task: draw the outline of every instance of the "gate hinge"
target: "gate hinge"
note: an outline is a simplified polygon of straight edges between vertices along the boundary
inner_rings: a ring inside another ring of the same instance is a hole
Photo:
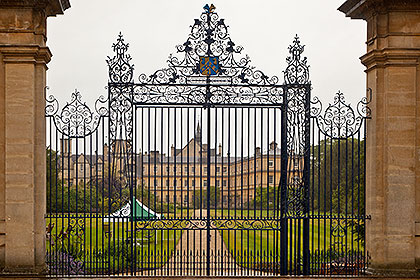
[[[366,214],[365,219],[370,220],[371,220],[371,215],[367,215]]]

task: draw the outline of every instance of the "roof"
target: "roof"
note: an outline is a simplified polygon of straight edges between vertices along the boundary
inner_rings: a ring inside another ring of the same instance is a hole
[[[60,14],[64,14],[64,11],[71,7],[70,2],[70,0],[47,0],[48,4],[46,11],[48,17],[49,16],[54,16]]]
[[[133,219],[137,221],[151,220],[156,219],[161,219],[162,215],[155,212],[142,203],[133,196],[131,201],[126,204],[125,206],[104,218],[104,222],[112,222],[117,221],[120,219],[125,219],[129,218],[131,220]],[[134,205],[134,211],[132,211],[131,206]]]
[[[360,19],[362,18],[360,12],[356,13],[354,12],[357,10],[364,4],[366,3],[366,0],[348,0],[342,4],[338,9],[340,11],[344,13],[348,17],[354,18],[356,19]]]

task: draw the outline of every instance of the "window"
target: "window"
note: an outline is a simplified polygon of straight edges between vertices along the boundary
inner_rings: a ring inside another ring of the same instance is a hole
[[[220,173],[220,167],[216,167],[216,172],[219,173]]]
[[[191,169],[191,172],[194,173],[195,173],[195,169],[194,165]]]
[[[274,161],[270,160],[268,164],[269,167],[273,167],[274,165]]]
[[[188,186],[188,180],[185,180],[184,182],[184,186]]]
[[[226,173],[227,173],[228,168],[227,167],[223,167],[223,172]]]
[[[203,180],[203,186],[206,187],[207,187],[207,180]]]
[[[269,179],[268,182],[269,180],[269,184],[273,184],[274,182],[274,178],[271,174],[268,179]]]
[[[166,180],[166,186],[169,186],[169,180]]]
[[[185,174],[186,173],[188,173],[188,166],[184,167]]]
[[[220,185],[220,181],[218,180],[216,180],[216,187],[219,187]]]
[[[223,180],[223,186],[227,186],[227,180]]]
[[[192,182],[192,186],[195,187],[195,180],[193,178]]]
[[[188,202],[188,195],[185,195],[184,198],[184,203],[187,204]]]
[[[207,167],[204,167],[204,173],[207,173]]]

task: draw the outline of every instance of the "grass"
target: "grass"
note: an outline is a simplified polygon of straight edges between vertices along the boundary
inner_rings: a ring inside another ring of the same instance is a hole
[[[134,222],[126,221],[104,222],[102,218],[95,215],[89,215],[80,214],[76,215],[69,215],[73,218],[59,215],[45,219],[48,227],[52,228],[46,243],[47,251],[51,253],[59,251],[69,252],[78,261],[83,262],[86,270],[106,270],[119,271],[125,267],[129,267],[128,262],[132,263],[136,263],[137,268],[146,269],[157,268],[163,266],[170,257],[173,252],[176,245],[182,234],[182,230],[175,227],[169,230],[165,229],[154,229],[152,224],[147,222]],[[180,210],[169,215],[169,218],[175,216],[180,216],[181,212]],[[136,224],[142,229],[136,231],[132,234]],[[185,210],[182,215],[188,214]],[[72,232],[68,234],[70,227]],[[52,261],[58,261],[53,258]]]
[[[272,218],[275,216],[273,211],[262,210],[247,210],[243,211],[239,210],[218,210],[213,213],[222,219],[222,217],[237,217],[236,229],[232,230],[219,230],[225,243],[237,262],[247,267],[254,265],[256,263],[269,263],[278,260],[276,256],[280,251],[280,226],[279,222],[275,222],[269,225],[272,228],[254,229],[245,224],[247,218],[262,220],[261,218]],[[350,255],[350,252],[363,252],[364,248],[360,241],[357,241],[357,235],[353,233],[350,227],[345,227],[344,218],[340,223],[341,227],[338,226],[336,218],[332,220],[327,217],[323,217],[322,213],[313,213],[320,218],[309,218],[309,250],[314,259],[320,258],[320,254],[324,254],[324,257],[332,258],[326,253],[332,251],[337,252],[342,255]],[[293,260],[301,256],[303,251],[303,220],[299,219],[288,219],[287,239],[288,259]],[[243,230],[240,228],[248,228],[248,230]]]
[[[137,225],[143,229],[132,235],[132,228],[136,224],[128,222],[103,223],[102,218],[94,215],[86,216],[80,214],[76,216],[78,223],[67,217],[59,216],[46,219],[47,225],[54,224],[50,237],[47,241],[47,251],[53,252],[64,248],[66,252],[71,252],[74,257],[84,263],[85,270],[101,272],[106,271],[116,273],[123,271],[135,262],[137,271],[144,269],[153,269],[161,267],[168,261],[182,235],[182,229],[175,226],[168,229],[155,229],[152,224],[137,221]],[[228,230],[219,230],[226,245],[238,264],[247,267],[258,265],[273,263],[279,259],[274,255],[280,251],[280,224],[275,220],[268,228],[261,218],[274,218],[274,211],[260,210],[213,210],[209,213],[212,217],[216,217],[223,223],[223,218],[236,217],[236,222],[233,227]],[[326,252],[332,248],[344,253],[351,250],[358,251],[363,251],[364,249],[360,242],[355,241],[356,237],[352,232],[341,232],[343,236],[336,237],[332,235],[333,228],[337,226],[336,220],[331,220],[316,213],[320,218],[310,218],[309,226],[310,253],[314,256],[320,252]],[[303,241],[302,237],[303,224],[302,220],[290,220],[288,222],[288,259],[293,260],[302,255]],[[256,229],[247,222],[249,218],[266,227]],[[177,209],[176,213],[166,214],[166,218],[181,217],[181,211]],[[72,234],[65,238],[65,232],[69,227],[69,222],[73,230]],[[185,208],[182,213],[183,217],[192,216],[192,210],[188,213]]]

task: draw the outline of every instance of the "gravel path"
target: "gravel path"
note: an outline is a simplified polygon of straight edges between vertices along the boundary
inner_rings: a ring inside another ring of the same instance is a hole
[[[149,275],[162,276],[207,276],[207,230],[198,230],[190,229],[184,231],[177,245],[174,253],[167,263],[160,270],[150,271]],[[237,265],[223,240],[222,236],[218,230],[210,230],[210,276],[238,276],[267,275],[260,272],[244,269]],[[205,222],[205,211],[203,211],[201,216],[203,220],[198,222]],[[197,212],[201,210],[196,210],[195,217],[201,215]],[[143,275],[148,275],[148,273],[143,272]]]

